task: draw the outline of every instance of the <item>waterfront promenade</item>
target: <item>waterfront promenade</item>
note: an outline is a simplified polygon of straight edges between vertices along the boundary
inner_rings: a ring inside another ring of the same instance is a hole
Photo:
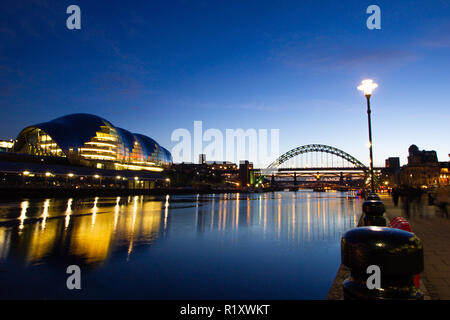
[[[427,205],[425,196],[422,201],[423,206],[416,213],[413,209],[411,217],[407,219],[413,231],[422,241],[424,248],[424,260],[425,266],[424,271],[421,275],[421,288],[425,294],[425,300],[450,300],[450,219],[440,216],[436,211],[436,207]],[[349,275],[349,271],[345,266],[341,265],[328,294],[327,299],[332,300],[343,300],[342,283]],[[402,208],[402,204],[400,201],[397,207],[393,204],[392,198],[385,194],[379,194],[386,207],[386,215],[388,222],[398,216],[403,216]]]
[[[441,216],[437,214],[434,206],[428,206],[424,197],[422,201],[423,205],[422,210],[422,214],[412,211],[411,217],[407,219],[411,226],[413,232],[422,240],[424,248],[424,256],[425,268],[422,277],[429,294],[432,299],[437,299],[450,300],[450,219]],[[391,198],[386,195],[380,195],[381,199],[385,204],[386,208],[386,215],[389,220],[397,216],[401,216],[402,212],[401,201],[397,207],[395,207]]]

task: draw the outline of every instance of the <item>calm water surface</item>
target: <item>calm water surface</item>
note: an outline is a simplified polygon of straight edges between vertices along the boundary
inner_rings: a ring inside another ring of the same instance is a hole
[[[17,298],[108,299],[112,298],[131,299],[325,299],[340,263],[340,236],[356,225],[361,206],[360,200],[347,193],[319,193],[300,191],[250,194],[212,194],[208,195],[111,197],[72,199],[49,199],[0,202],[0,298]],[[82,274],[82,290],[68,290],[66,286],[66,268],[73,264],[80,266]]]

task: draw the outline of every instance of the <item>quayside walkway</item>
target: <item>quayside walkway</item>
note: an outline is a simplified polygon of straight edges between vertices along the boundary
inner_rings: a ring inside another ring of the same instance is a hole
[[[423,290],[425,300],[450,300],[450,219],[442,216],[437,212],[435,206],[428,206],[426,196],[422,201],[422,206],[417,208],[413,207],[411,211],[411,216],[407,219],[413,231],[422,241],[424,249],[424,260],[425,266],[424,271],[421,275],[421,289]],[[342,283],[349,275],[349,271],[345,266],[341,265],[328,294],[327,299],[334,300],[343,300]],[[403,216],[402,204],[400,201],[397,207],[393,203],[392,198],[385,194],[379,194],[386,207],[386,215],[388,222],[397,216]]]
[[[412,230],[422,241],[424,249],[424,256],[425,268],[422,276],[430,296],[434,299],[439,299],[450,300],[450,219],[442,216],[437,212],[435,206],[428,206],[425,196],[422,201],[422,208],[416,212],[413,207],[411,211],[411,216],[407,219],[411,226]],[[391,197],[380,193],[381,200],[385,203],[386,209],[386,217],[390,220],[397,216],[402,216],[402,205],[401,200],[396,208]]]

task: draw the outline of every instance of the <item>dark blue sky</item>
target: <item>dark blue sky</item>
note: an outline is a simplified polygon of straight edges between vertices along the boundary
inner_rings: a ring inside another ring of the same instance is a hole
[[[404,164],[409,145],[415,143],[421,148],[437,150],[440,161],[448,160],[449,147],[450,45],[450,2],[442,0],[418,1],[336,1],[199,1],[79,1],[2,0],[0,6],[0,138],[14,138],[23,127],[70,113],[85,112],[102,116],[118,126],[151,136],[170,150],[174,144],[169,138],[175,128],[193,129],[193,120],[202,120],[205,128],[280,129],[280,152],[308,143],[321,143],[338,147],[368,164],[366,111],[364,97],[355,87],[367,76],[380,84],[372,99],[375,165],[383,165],[387,156],[399,156]],[[76,31],[66,29],[66,7],[72,4],[80,5],[82,17],[82,30]],[[373,3],[381,7],[381,30],[367,30],[365,9]]]

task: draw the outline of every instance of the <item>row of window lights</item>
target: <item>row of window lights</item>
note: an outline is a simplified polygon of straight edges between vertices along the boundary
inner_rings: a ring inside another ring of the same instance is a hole
[[[23,171],[23,176],[29,176],[31,173],[28,171]],[[45,176],[48,177],[52,176],[53,174],[50,172],[45,172]],[[116,175],[116,179],[119,180],[121,179],[126,180],[126,178],[125,177],[117,176]],[[73,173],[70,173],[66,175],[71,178],[75,176]],[[101,176],[97,174],[93,176],[97,179],[101,178]],[[134,176],[134,180],[139,180],[139,177],[136,176],[135,178]],[[168,178],[167,177],[166,181],[170,182],[170,179]]]
[[[228,169],[232,168],[236,169],[238,167],[235,165],[231,165],[227,166],[219,166],[220,169]],[[213,167],[212,165],[212,170],[214,170],[218,168],[214,166]]]

